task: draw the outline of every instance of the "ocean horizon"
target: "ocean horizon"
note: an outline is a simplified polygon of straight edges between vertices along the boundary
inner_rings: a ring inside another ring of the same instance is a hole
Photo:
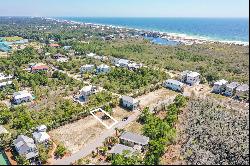
[[[186,17],[178,18],[167,18],[161,17],[157,18],[143,17],[145,18],[135,17],[76,17],[51,17],[53,18],[63,20],[72,21],[82,23],[88,23],[104,25],[120,27],[144,30],[161,32],[176,35],[187,36],[195,38],[208,40],[228,42],[236,42],[249,43],[249,22],[248,18],[193,18],[189,17],[185,18]]]

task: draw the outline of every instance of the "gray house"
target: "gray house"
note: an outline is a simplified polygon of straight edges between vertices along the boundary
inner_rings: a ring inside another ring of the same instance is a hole
[[[229,96],[233,96],[235,94],[236,90],[236,89],[240,84],[236,82],[232,82],[232,83],[226,85],[226,89],[224,93],[224,95]]]
[[[148,137],[133,133],[129,132],[124,132],[120,137],[120,142],[125,145],[132,147],[135,147],[133,146],[138,145],[144,148],[148,145],[149,141],[149,138]]]
[[[236,89],[236,97],[240,98],[241,97],[250,95],[249,94],[249,86],[250,85],[245,84],[238,86]]]
[[[27,160],[33,158],[37,157],[38,155],[38,150],[35,144],[33,139],[28,137],[24,135],[19,135],[16,140],[15,139],[13,143],[15,147],[15,148],[19,155],[23,155]]]
[[[122,96],[122,106],[127,108],[131,110],[136,110],[134,109],[138,108],[139,104],[139,100],[133,98],[129,96]]]

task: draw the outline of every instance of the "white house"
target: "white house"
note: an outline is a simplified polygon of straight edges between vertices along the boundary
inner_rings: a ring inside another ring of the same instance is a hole
[[[243,84],[239,86],[236,88],[236,97],[240,98],[241,97],[249,95],[249,85],[245,84]]]
[[[200,74],[196,72],[189,71],[185,71],[181,73],[181,81],[190,85],[198,85],[200,82]]]
[[[119,59],[118,64],[117,62],[116,66],[121,67],[128,67],[128,66],[130,63],[130,61],[126,59]]]
[[[33,139],[34,138],[36,143],[42,143],[46,142],[50,140],[50,137],[46,132],[47,127],[44,125],[40,125],[42,126],[38,126],[36,130],[32,135],[33,135]]]
[[[91,85],[83,87],[80,91],[80,97],[81,97],[85,100],[87,100],[90,95],[95,93],[96,91],[96,87]]]
[[[236,90],[236,89],[240,84],[236,82],[232,82],[232,83],[226,85],[226,89],[224,93],[224,95],[229,96],[233,96],[235,94]]]
[[[24,135],[19,135],[16,140],[15,139],[13,143],[15,147],[15,148],[19,155],[23,155],[27,160],[33,158],[37,157],[38,155],[38,150],[35,144],[33,139],[28,137]]]
[[[171,79],[167,79],[169,80],[166,80],[163,84],[164,87],[169,88],[173,90],[182,92],[183,90],[184,84],[182,82],[175,80]]]
[[[97,74],[106,73],[110,71],[110,67],[108,65],[102,64],[96,67],[98,68],[96,70]]]
[[[13,76],[11,75],[5,75],[4,73],[0,73],[0,88],[5,86],[8,85],[12,84],[11,78],[12,80],[13,78]]]
[[[139,105],[139,100],[133,98],[129,96],[122,96],[122,100],[121,98],[122,103],[121,103],[123,107],[125,107],[131,110],[135,110]]]
[[[27,102],[32,100],[33,98],[31,94],[27,91],[18,91],[20,92],[15,92],[13,95],[12,102],[13,100],[13,103],[17,104],[21,104],[23,102]]]
[[[224,92],[226,88],[226,84],[229,82],[223,79],[221,80],[220,80],[214,83],[213,87],[212,92],[216,93],[220,93]]]
[[[88,64],[81,66],[80,71],[82,73],[90,72],[94,71],[95,65],[91,64]]]
[[[120,137],[120,142],[125,145],[127,146],[134,147],[136,145],[138,145],[144,148],[147,146],[148,146],[149,141],[149,137],[148,137],[134,133],[130,132],[124,132]]]
[[[94,53],[90,53],[86,55],[87,57],[91,58],[97,55]]]

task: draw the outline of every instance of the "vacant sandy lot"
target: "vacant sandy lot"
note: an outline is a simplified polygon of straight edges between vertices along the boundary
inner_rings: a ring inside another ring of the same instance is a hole
[[[50,133],[53,139],[63,143],[71,153],[74,153],[78,151],[83,147],[90,141],[98,137],[99,135],[107,130],[105,126],[104,126],[96,119],[91,115],[87,117],[71,124],[68,124],[57,129],[51,131]],[[138,97],[138,98],[141,102],[141,108],[143,108],[147,106],[151,106],[152,107],[158,104],[167,99],[171,96],[174,96],[178,93],[163,88],[158,90],[142,96]],[[128,117],[130,115],[134,112],[130,112],[119,107],[116,107],[113,112],[112,117],[118,121],[121,121],[124,117]],[[141,129],[141,126],[136,122],[132,122],[134,123],[129,124],[127,128],[128,130],[133,132],[140,133]]]

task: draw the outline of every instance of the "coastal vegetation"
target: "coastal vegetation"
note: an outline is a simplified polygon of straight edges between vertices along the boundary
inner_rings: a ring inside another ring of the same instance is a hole
[[[232,109],[224,108],[209,99],[202,99],[196,98],[189,101],[188,108],[184,115],[186,120],[181,122],[182,130],[183,130],[182,134],[181,139],[183,143],[181,147],[181,155],[186,163],[187,165],[205,164],[228,165],[247,165],[249,162],[249,110],[236,110]]]
[[[134,94],[138,92],[139,91],[145,91],[145,90],[150,88],[150,85],[155,85],[160,82],[161,82],[167,78],[167,75],[163,72],[157,70],[153,70],[146,68],[142,68],[135,71],[132,71],[127,69],[119,68],[114,68],[116,69],[112,69],[110,73],[99,75],[96,77],[92,77],[92,83],[94,84],[103,86],[106,89],[113,92],[120,94],[130,94],[130,93]]]

